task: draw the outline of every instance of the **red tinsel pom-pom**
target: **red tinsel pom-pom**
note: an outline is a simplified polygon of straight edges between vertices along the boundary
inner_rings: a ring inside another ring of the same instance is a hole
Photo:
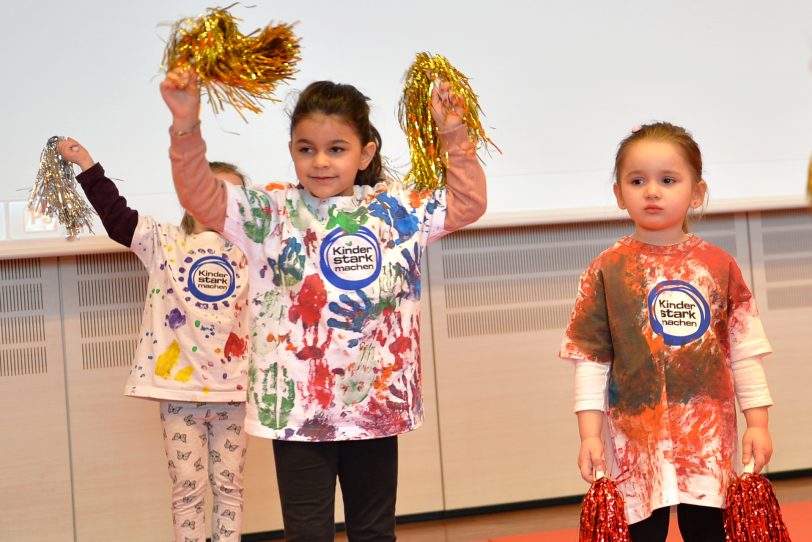
[[[726,495],[726,506],[724,514],[725,528],[728,542],[791,542],[788,531],[783,521],[779,504],[768,480],[763,476],[752,473],[746,472],[738,478],[729,486]]]
[[[580,521],[579,542],[630,542],[630,537],[625,512],[624,503],[615,483],[607,477],[602,477],[593,482],[583,500]]]

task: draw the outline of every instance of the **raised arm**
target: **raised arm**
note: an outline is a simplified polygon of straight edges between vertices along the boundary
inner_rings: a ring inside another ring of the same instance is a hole
[[[435,86],[432,92],[431,114],[437,126],[443,153],[448,152],[448,162],[446,166],[447,208],[445,223],[445,230],[454,231],[474,222],[484,214],[487,204],[487,195],[484,171],[477,157],[475,144],[468,137],[467,129],[462,120],[462,101],[451,93],[449,84],[445,82]]]
[[[445,229],[452,232],[474,222],[484,214],[487,204],[486,176],[477,155],[475,145],[469,139],[466,126],[461,124],[455,127],[439,134],[443,150],[448,153],[448,162],[446,170],[447,210],[445,222]]]
[[[107,177],[101,164],[95,163],[86,149],[75,140],[68,138],[57,143],[57,151],[64,159],[81,167],[83,171],[76,178],[89,201],[98,214],[109,237],[115,241],[129,248],[131,247],[133,235],[138,223],[138,212],[128,206],[125,198],[121,196],[115,184]]]
[[[172,166],[173,179],[180,203],[200,223],[217,231],[223,231],[226,212],[227,196],[224,184],[216,179],[210,170],[206,155],[206,147],[201,135],[199,118],[200,104],[200,94],[196,76],[193,72],[173,70],[169,72],[160,86],[162,96],[172,114],[173,120],[170,130],[171,140],[169,153]]]

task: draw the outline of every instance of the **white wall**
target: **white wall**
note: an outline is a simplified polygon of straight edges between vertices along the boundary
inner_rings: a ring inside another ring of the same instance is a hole
[[[633,125],[654,119],[671,120],[691,129],[704,151],[712,203],[728,199],[802,195],[812,140],[812,3],[806,0],[645,2],[628,0],[536,1],[509,0],[496,3],[463,0],[395,2],[310,0],[281,2],[257,1],[253,10],[237,5],[232,12],[243,19],[244,33],[271,21],[299,21],[295,29],[302,39],[301,72],[290,87],[281,87],[280,98],[318,78],[354,83],[373,99],[375,120],[383,133],[384,151],[399,166],[409,163],[404,140],[395,120],[402,75],[418,50],[442,53],[473,80],[492,137],[505,153],[489,157],[490,214],[612,206],[609,176],[616,145]],[[34,179],[41,149],[52,134],[71,135],[83,142],[121,184],[124,195],[137,195],[141,211],[166,219],[176,220],[167,155],[169,114],[158,93],[164,41],[172,21],[202,13],[210,3],[197,0],[110,2],[101,0],[12,2],[5,8],[6,24],[0,36],[0,48],[5,51],[0,99],[4,109],[0,150],[5,168],[0,201],[23,200]],[[202,114],[210,158],[237,162],[257,183],[294,177],[287,152],[287,121],[281,103],[246,124],[233,112],[214,118],[208,109]]]

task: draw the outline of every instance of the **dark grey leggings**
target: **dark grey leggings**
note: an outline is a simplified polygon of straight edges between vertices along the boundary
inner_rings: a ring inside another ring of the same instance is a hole
[[[722,509],[688,504],[679,504],[677,508],[678,524],[684,542],[725,542],[724,522]],[[670,517],[670,507],[656,509],[649,518],[629,526],[630,533],[632,542],[666,542]]]
[[[350,542],[393,542],[395,538],[395,510],[398,462],[397,436],[370,440],[315,443],[274,440],[273,444],[276,470],[281,502],[286,542],[332,542],[335,536],[334,515],[336,480],[340,483],[344,506],[347,535]]]

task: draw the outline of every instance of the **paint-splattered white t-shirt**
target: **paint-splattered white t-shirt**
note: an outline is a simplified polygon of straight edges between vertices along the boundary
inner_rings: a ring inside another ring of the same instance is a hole
[[[246,260],[239,249],[215,232],[186,235],[177,226],[160,224],[150,217],[140,216],[132,241],[131,249],[144,264],[149,274],[148,290],[138,340],[137,350],[124,392],[130,396],[183,401],[210,402],[245,401],[248,363],[247,344],[249,332],[248,325]]]
[[[417,428],[423,420],[419,331],[421,284],[420,263],[424,248],[433,239],[447,232],[444,228],[446,190],[422,191],[407,188],[396,181],[372,186],[354,186],[355,194],[320,200],[292,185],[270,184],[265,190],[228,187],[229,200],[224,234],[242,247],[249,261],[250,305],[254,323],[246,430],[255,435],[282,440],[323,441],[366,439],[396,435]]]

